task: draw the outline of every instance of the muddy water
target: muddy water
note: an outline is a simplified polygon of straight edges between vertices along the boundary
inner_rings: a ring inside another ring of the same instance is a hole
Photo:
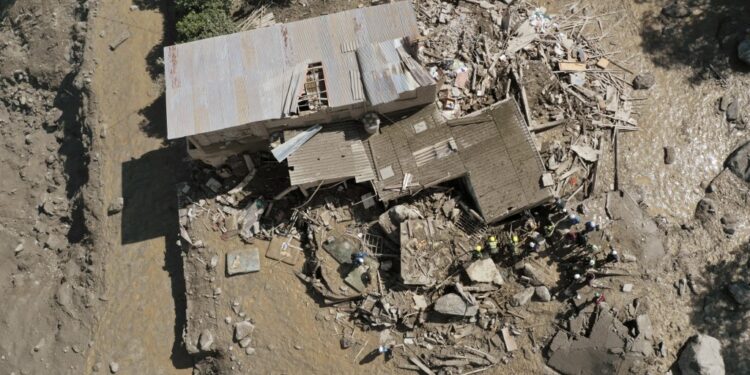
[[[621,174],[625,186],[640,193],[653,214],[658,214],[677,219],[686,219],[692,216],[696,204],[703,196],[703,186],[721,171],[727,155],[739,144],[749,138],[747,132],[731,130],[722,113],[717,113],[716,102],[723,94],[730,93],[738,96],[742,102],[747,103],[748,99],[747,91],[739,90],[742,85],[747,86],[748,82],[733,82],[726,90],[714,82],[703,83],[688,92],[684,90],[684,84],[672,84],[685,79],[691,74],[689,67],[677,70],[654,69],[658,84],[651,92],[651,100],[642,107],[642,113],[639,119],[640,131],[621,138],[619,156],[623,162]],[[671,165],[664,165],[664,148],[669,145],[675,149],[676,161]]]
[[[718,65],[724,58],[716,46],[715,57],[711,48],[716,30],[721,14],[731,12],[732,1],[718,1],[726,7],[699,8],[707,10],[703,14],[685,19],[673,25],[679,32],[675,38],[643,30],[661,10],[660,4],[615,1],[583,1],[578,8],[588,7],[591,15],[610,14],[600,19],[602,28],[609,35],[598,44],[606,50],[614,53],[611,59],[622,64],[635,73],[651,71],[656,77],[656,85],[648,91],[637,91],[631,96],[644,99],[636,102],[634,116],[638,121],[640,130],[619,136],[620,187],[629,191],[644,201],[651,215],[661,215],[675,222],[681,222],[691,217],[698,201],[702,198],[706,184],[723,169],[723,163],[730,152],[750,138],[749,132],[732,129],[717,108],[717,101],[724,95],[736,96],[741,104],[741,111],[750,109],[750,77],[735,73],[733,69],[721,70],[724,75],[730,78],[724,88],[707,73],[695,80],[696,75],[710,63]],[[664,165],[664,149],[667,145],[674,148],[676,157],[672,165]],[[546,2],[550,12],[563,13],[568,9],[566,3]],[[682,60],[670,51],[680,51],[681,46],[698,50]],[[593,37],[602,35],[598,24],[591,22],[585,32]],[[701,40],[693,40],[690,35],[697,35]]]

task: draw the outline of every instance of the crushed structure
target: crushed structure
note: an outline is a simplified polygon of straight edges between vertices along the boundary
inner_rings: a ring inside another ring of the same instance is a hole
[[[225,292],[281,263],[289,265],[341,327],[342,349],[358,346],[359,352],[372,349],[354,337],[361,330],[378,330],[381,338],[376,348],[399,354],[399,368],[430,374],[476,373],[511,364],[520,357],[543,356],[547,366],[566,374],[593,374],[627,369],[638,372],[663,349],[633,288],[635,268],[652,266],[665,255],[660,234],[631,197],[616,191],[616,139],[618,132],[637,131],[631,87],[609,65],[604,53],[579,33],[590,17],[576,13],[556,23],[545,10],[519,5],[471,2],[419,4],[419,24],[409,1],[364,8],[205,41],[216,44],[267,37],[263,42],[278,47],[278,33],[289,36],[289,48],[282,39],[282,52],[298,51],[297,38],[312,39],[321,54],[309,61],[301,55],[268,68],[268,97],[261,110],[241,118],[214,116],[200,124],[170,119],[170,137],[189,136],[191,155],[220,168],[195,167],[192,185],[181,189],[181,226],[188,298],[188,323],[183,337],[190,353],[241,371],[249,365],[242,356],[221,362],[222,351],[236,342],[252,356],[254,343],[232,336],[227,322],[249,317]],[[465,16],[486,10],[492,23],[487,34],[473,35],[476,20]],[[340,25],[325,43],[308,33]],[[181,67],[179,46],[169,61],[168,78]],[[227,252],[255,248],[245,264]],[[172,82],[167,105],[176,105],[181,87]],[[243,273],[222,277],[221,259]],[[426,40],[417,34],[429,35],[428,23],[441,33]],[[205,246],[203,239],[218,239],[222,246]],[[254,143],[271,146],[271,153],[258,151]],[[448,48],[462,39],[461,48]],[[542,368],[524,369],[542,374]]]

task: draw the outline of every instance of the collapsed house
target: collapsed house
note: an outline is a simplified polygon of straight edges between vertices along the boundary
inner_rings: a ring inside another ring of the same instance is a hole
[[[167,133],[169,139],[187,137],[188,152],[192,157],[216,166],[224,162],[228,156],[245,151],[265,149],[271,134],[280,130],[359,119],[369,112],[387,114],[432,103],[436,95],[436,82],[413,57],[419,33],[415,13],[409,2],[397,2],[388,4],[351,10],[285,24],[276,24],[263,28],[166,47],[164,51],[166,85]]]
[[[427,106],[416,113],[392,124],[382,127],[379,134],[369,135],[356,123],[344,123],[321,130],[288,157],[291,185],[306,189],[320,184],[352,179],[359,183],[369,181],[381,201],[388,202],[409,195],[438,184],[454,180],[462,181],[484,221],[491,223],[549,200],[552,196],[552,190],[542,186],[541,179],[545,169],[515,100],[507,99],[472,115],[446,121],[435,106]],[[293,137],[300,132],[285,132],[285,137]]]

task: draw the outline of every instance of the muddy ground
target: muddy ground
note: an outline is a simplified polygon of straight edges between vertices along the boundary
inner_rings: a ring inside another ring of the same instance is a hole
[[[122,373],[190,373],[193,363],[180,339],[185,322],[184,280],[177,238],[177,209],[174,186],[188,173],[182,142],[165,142],[164,102],[159,60],[162,46],[172,43],[172,22],[168,8],[155,1],[66,1],[19,0],[0,3],[0,129],[2,133],[0,197],[0,295],[5,298],[0,315],[0,374],[106,372],[112,364]],[[632,279],[641,298],[646,299],[657,336],[664,338],[668,356],[653,367],[661,373],[670,366],[683,342],[696,331],[720,338],[728,373],[750,373],[750,332],[746,312],[736,306],[726,291],[727,282],[747,278],[748,236],[747,186],[724,174],[714,182],[731,150],[750,139],[748,131],[728,124],[716,109],[716,101],[726,94],[738,97],[745,116],[750,108],[750,69],[738,63],[733,52],[737,39],[750,22],[750,8],[741,0],[691,1],[692,15],[677,20],[658,17],[664,1],[585,1],[595,14],[619,12],[602,26],[614,28],[605,37],[613,58],[635,72],[652,71],[658,79],[639,115],[640,130],[620,138],[620,188],[631,192],[657,221],[665,236],[667,256],[657,268]],[[255,276],[245,307],[258,321],[257,340],[262,343],[252,364],[253,373],[309,372],[399,372],[393,362],[374,361],[363,366],[353,359],[355,352],[341,350],[327,309],[321,309],[288,267],[281,265]],[[354,1],[287,3],[273,8],[277,21],[287,21],[358,6]],[[696,293],[679,294],[674,283],[689,276],[697,281]],[[725,235],[720,220],[730,214],[740,219],[734,236]],[[715,206],[714,214],[695,216],[697,206],[707,194]],[[539,356],[530,356],[513,365],[516,371],[538,368]],[[108,215],[108,207],[121,196],[126,203],[121,213]],[[675,163],[664,164],[663,146],[675,147]],[[127,31],[130,38],[113,50],[109,46]],[[545,4],[552,9],[565,10],[562,2]]]

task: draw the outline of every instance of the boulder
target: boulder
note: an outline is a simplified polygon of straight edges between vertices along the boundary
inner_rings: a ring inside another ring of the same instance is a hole
[[[503,279],[495,264],[492,259],[486,258],[488,259],[477,260],[466,268],[466,273],[471,281],[481,283],[494,283],[498,285],[503,285]]]
[[[725,371],[723,359],[721,353],[721,344],[717,339],[707,335],[699,334],[690,338],[683,349],[677,363],[682,375],[724,375]]]
[[[444,295],[437,300],[434,305],[434,310],[439,313],[447,315],[458,316],[474,316],[478,311],[478,306],[469,305],[462,297],[454,293],[451,293]]]

